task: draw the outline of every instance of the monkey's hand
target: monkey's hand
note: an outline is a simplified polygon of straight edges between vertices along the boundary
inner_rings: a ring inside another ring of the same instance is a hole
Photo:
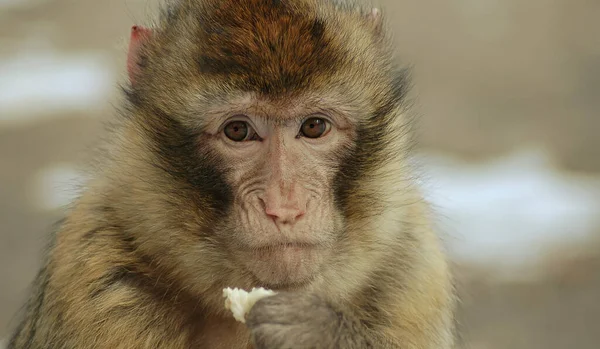
[[[319,296],[315,294],[305,293],[280,293],[260,300],[252,307],[247,317],[246,323],[251,332],[252,340],[256,349],[284,349],[307,348],[365,348],[372,347],[372,343],[366,339],[366,332],[351,315],[335,308]]]

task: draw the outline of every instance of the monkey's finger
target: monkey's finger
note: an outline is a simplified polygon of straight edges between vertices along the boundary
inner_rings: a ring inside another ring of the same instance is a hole
[[[280,293],[273,296],[264,298],[256,302],[254,306],[250,310],[246,318],[246,324],[250,327],[265,323],[271,323],[288,324],[293,322],[291,319],[297,318],[297,308],[294,301],[296,298],[293,294],[287,293]]]
[[[265,324],[276,324],[287,325],[295,323],[298,319],[298,315],[292,308],[284,306],[267,304],[259,304],[257,303],[246,316],[246,323],[247,327],[252,328]]]
[[[327,319],[333,314],[331,309],[326,302],[325,302],[316,295],[304,293],[284,293],[262,299],[255,304],[247,316],[246,323],[249,328],[262,324],[285,324],[289,325],[303,323],[308,321],[313,323],[315,319]]]
[[[256,349],[265,349],[278,348],[282,346],[282,339],[283,335],[280,333],[287,333],[287,331],[281,329],[282,325],[276,325],[271,324],[267,325],[263,325],[259,326],[252,331],[251,334],[252,341]]]
[[[286,348],[290,349],[295,348],[316,348],[314,338],[316,337],[312,330],[299,325],[265,324],[264,324],[257,327],[251,331],[251,338],[256,349],[281,349]]]

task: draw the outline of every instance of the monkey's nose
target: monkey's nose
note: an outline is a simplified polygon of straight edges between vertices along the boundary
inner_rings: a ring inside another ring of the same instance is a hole
[[[301,209],[296,205],[274,205],[263,201],[265,214],[272,219],[275,223],[282,224],[293,224],[305,215],[305,209]]]

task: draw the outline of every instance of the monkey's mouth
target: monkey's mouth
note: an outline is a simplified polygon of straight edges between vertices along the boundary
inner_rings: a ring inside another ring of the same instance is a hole
[[[279,250],[283,250],[298,251],[311,249],[319,247],[315,244],[290,242],[291,243],[280,243],[267,245],[254,248],[252,250],[257,253],[268,253]]]
[[[259,247],[251,250],[252,258],[253,260],[265,263],[279,262],[293,265],[298,268],[300,268],[306,263],[310,263],[311,259],[318,248],[318,246],[313,244],[299,243],[281,243]]]
[[[277,286],[283,286],[293,284],[304,284],[313,279],[320,269],[325,255],[325,249],[321,246],[315,244],[299,243],[278,243],[270,245],[249,249],[242,252],[242,260],[246,269],[252,273],[261,283],[272,287]]]

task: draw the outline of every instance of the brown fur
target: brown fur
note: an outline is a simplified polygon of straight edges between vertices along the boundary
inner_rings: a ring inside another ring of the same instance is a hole
[[[178,0],[165,10],[152,35],[140,48],[138,77],[124,89],[127,100],[114,129],[103,160],[58,231],[21,323],[8,347],[17,348],[249,348],[250,334],[246,327],[234,321],[224,308],[221,290],[226,286],[248,288],[259,286],[256,278],[241,270],[227,248],[223,232],[234,198],[222,156],[209,146],[211,139],[204,131],[211,119],[226,106],[246,103],[282,113],[296,105],[330,105],[350,116],[352,141],[333,154],[332,196],[342,225],[325,265],[310,283],[288,287],[304,294],[317,294],[334,309],[353,314],[342,321],[351,334],[368,334],[370,346],[409,349],[452,348],[454,295],[448,269],[438,241],[429,224],[429,211],[413,182],[407,160],[411,143],[411,122],[404,97],[408,86],[405,72],[394,67],[388,40],[379,21],[334,1],[300,0]],[[359,340],[349,334],[345,347],[358,346]]]

